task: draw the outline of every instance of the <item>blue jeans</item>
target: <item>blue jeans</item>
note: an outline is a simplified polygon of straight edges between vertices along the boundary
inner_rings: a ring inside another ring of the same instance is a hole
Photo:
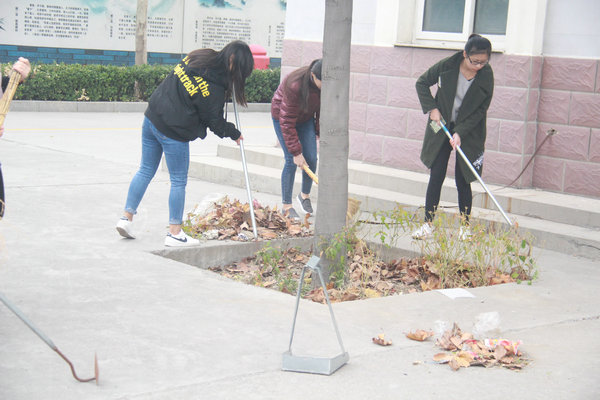
[[[279,142],[284,153],[285,163],[281,176],[282,196],[282,200],[283,204],[292,204],[292,194],[297,166],[294,163],[292,154],[287,150],[280,125],[279,120],[273,118],[273,123]],[[295,125],[302,148],[302,154],[311,170],[316,174],[317,162],[317,150],[315,120],[312,117],[311,120]],[[312,179],[303,170],[302,177],[302,193],[306,194],[310,194],[312,183]]]
[[[169,172],[171,184],[169,199],[169,224],[180,225],[182,221],[185,201],[185,190],[187,182],[189,163],[189,143],[175,140],[164,136],[145,116],[142,129],[142,154],[140,167],[130,184],[126,202],[125,211],[135,215],[143,196],[159,165],[163,152],[164,152]]]

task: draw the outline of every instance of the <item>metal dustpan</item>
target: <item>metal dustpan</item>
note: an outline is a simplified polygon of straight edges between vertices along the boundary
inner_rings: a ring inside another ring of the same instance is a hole
[[[349,361],[349,354],[345,351],[333,311],[326,287],[319,264],[320,258],[316,256],[312,256],[302,270],[300,275],[296,302],[288,351],[283,354],[282,370],[287,371],[331,375]],[[339,355],[329,358],[305,356],[297,356],[292,353],[292,346],[301,293],[305,272],[308,267],[313,271],[317,272],[322,286],[333,324],[341,351]]]

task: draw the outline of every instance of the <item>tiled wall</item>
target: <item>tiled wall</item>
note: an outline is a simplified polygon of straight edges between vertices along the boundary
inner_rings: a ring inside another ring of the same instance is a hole
[[[508,184],[519,175],[551,127],[559,133],[546,141],[531,164],[515,184],[519,187],[533,187],[562,192],[600,197],[600,60],[565,59],[561,58],[521,56],[493,53],[491,61],[495,77],[495,91],[488,115],[488,129],[483,178],[487,183]],[[415,89],[416,79],[433,64],[455,51],[404,47],[352,46],[350,94],[350,157],[357,160],[419,172],[428,172],[419,159],[427,118],[422,112]],[[282,62],[282,75],[321,56],[321,43],[285,40]],[[447,174],[454,176],[454,163],[450,162]]]
[[[0,62],[5,63],[15,62],[20,56],[28,58],[31,61],[37,63],[94,64],[117,65],[135,65],[135,52],[127,51],[100,50],[86,49],[75,49],[44,47],[23,46],[9,45],[0,45]],[[162,53],[156,53],[148,52],[148,64],[175,64],[181,60],[182,54]]]

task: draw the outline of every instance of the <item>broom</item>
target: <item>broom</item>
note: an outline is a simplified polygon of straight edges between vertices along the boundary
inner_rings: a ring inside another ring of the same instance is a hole
[[[15,70],[11,70],[9,77],[9,82],[3,96],[0,100],[0,126],[2,126],[9,109],[10,104],[14,96],[20,80],[21,76],[19,72]]]
[[[360,208],[361,201],[350,197],[348,199],[347,209],[346,222],[348,224],[358,212]],[[306,173],[314,182],[314,183],[318,185],[318,177],[312,172],[307,164],[303,164],[302,168]]]
[[[6,90],[0,100],[0,127],[3,126],[4,121],[9,108],[10,102],[12,101],[20,80],[20,73],[15,70],[11,70],[9,77],[9,82]],[[0,220],[4,214],[5,204],[3,182],[2,171],[0,167]]]

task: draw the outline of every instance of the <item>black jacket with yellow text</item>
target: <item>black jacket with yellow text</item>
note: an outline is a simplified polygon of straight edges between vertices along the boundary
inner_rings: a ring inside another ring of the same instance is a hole
[[[172,139],[184,142],[192,141],[198,138],[205,139],[207,127],[220,138],[229,137],[236,141],[241,135],[232,123],[226,121],[224,115],[225,95],[227,87],[226,69],[218,70],[206,69],[202,71],[194,70],[188,66],[188,57],[186,56],[163,81],[152,94],[145,115],[164,135]]]

